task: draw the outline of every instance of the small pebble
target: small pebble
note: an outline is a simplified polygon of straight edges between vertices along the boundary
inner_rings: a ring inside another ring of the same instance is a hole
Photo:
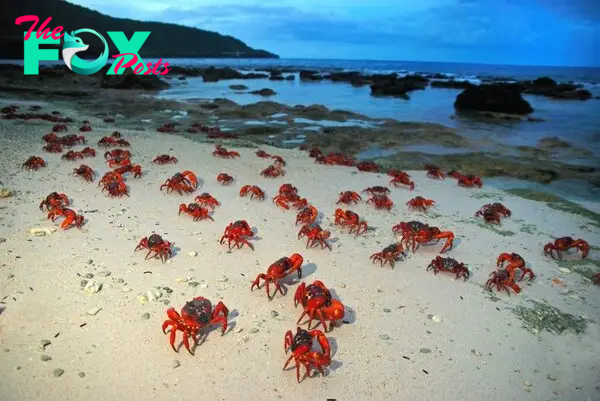
[[[111,272],[106,270],[102,271],[97,273],[98,276],[106,277],[111,275]]]
[[[422,353],[431,353],[431,350],[428,348],[421,348],[420,351]]]
[[[525,381],[524,384],[526,387],[531,387],[532,385],[533,384],[529,381]]]
[[[150,317],[150,313],[145,313],[143,314],[142,315],[142,319],[144,320],[148,320]]]
[[[271,313],[271,317],[275,318],[279,316],[279,313],[277,311],[273,310],[269,313]]]
[[[479,351],[475,349],[473,349],[472,348],[471,353],[477,356],[482,356],[482,353]]]
[[[127,287],[123,287],[122,292],[131,292],[132,290],[131,288]]]
[[[145,295],[139,295],[137,298],[137,299],[140,304],[144,304],[148,303],[148,297]]]
[[[191,257],[195,257],[197,256],[197,252],[195,251],[192,251],[188,252],[188,255]]]
[[[40,341],[40,347],[38,348],[40,351],[44,351],[46,347],[50,345],[52,341],[48,340],[45,339]]]
[[[92,280],[93,281],[90,281],[85,285],[84,290],[89,293],[98,293],[102,288],[102,284]]]
[[[559,268],[559,271],[563,273],[570,273],[571,271],[570,269],[566,268],[562,267],[564,268]]]
[[[239,333],[243,331],[245,329],[241,328],[239,328],[234,331],[237,333]]]
[[[197,287],[200,283],[196,281],[189,281],[188,283],[188,287],[189,286],[193,288]]]
[[[442,322],[442,318],[439,316],[436,315],[432,316],[431,320],[434,322],[438,323]]]
[[[175,360],[172,365],[172,368],[177,368],[181,366],[180,362],[177,360]]]
[[[383,340],[389,340],[390,338],[390,336],[386,334],[383,334],[379,335],[379,338]]]
[[[227,282],[228,280],[228,278],[224,276],[225,277],[223,277],[220,279],[218,280],[221,282]]]
[[[339,286],[342,288],[346,288],[346,284],[343,283]]]
[[[87,313],[88,315],[95,316],[98,312],[102,310],[102,308],[96,307],[87,311]]]
[[[382,310],[386,313],[390,313],[391,311],[391,309],[385,308]]]
[[[192,279],[190,278],[180,277],[175,279],[176,282],[185,283],[190,281]]]
[[[46,355],[41,355],[40,360],[46,362],[44,361],[49,361],[53,359],[50,356]]]
[[[78,375],[80,378],[84,378],[86,376],[84,372],[79,372]]]
[[[65,371],[63,370],[65,369],[56,368],[58,369],[54,369],[53,374],[55,377],[59,377],[63,375]]]
[[[260,330],[257,328],[252,328],[250,331],[250,333],[256,333]]]

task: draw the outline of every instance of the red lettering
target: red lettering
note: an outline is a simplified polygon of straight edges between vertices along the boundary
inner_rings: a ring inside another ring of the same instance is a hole
[[[64,35],[65,34],[61,34],[63,27],[61,26],[57,26],[52,32],[51,34],[52,38],[56,40],[61,39]],[[57,35],[59,36],[56,36]]]
[[[159,73],[159,71],[157,70],[162,64],[162,59],[159,59],[159,60],[154,66],[152,70],[152,74],[154,75],[158,75]]]
[[[160,75],[166,75],[169,71],[171,69],[167,68],[169,65],[169,64],[168,62],[164,63],[164,67]]]
[[[123,53],[121,54],[113,55],[112,58],[117,58],[121,57],[121,59],[117,62],[115,67],[114,70],[115,74],[118,74],[118,70],[121,68],[126,68],[134,66],[137,62],[138,56],[133,53]],[[123,62],[124,58],[124,56],[128,56],[127,55],[133,56],[133,58],[122,67],[121,66]]]
[[[29,29],[26,34],[24,38],[24,40],[28,40],[30,37],[35,27],[39,21],[39,18],[35,15],[27,15],[19,17],[15,20],[15,25],[20,25],[24,22],[33,22],[32,26]]]
[[[149,68],[142,74],[145,75],[150,75],[152,72],[152,68],[153,64],[152,62],[148,62],[147,64],[147,68]]]
[[[138,73],[139,75],[144,66],[143,63],[139,63],[135,68],[134,70],[134,74],[138,75]]]
[[[43,35],[44,35],[44,39],[47,39],[46,35],[48,35],[50,30],[51,29],[45,27],[49,24],[50,20],[51,22],[52,17],[48,17],[40,26],[38,30],[37,31],[36,36],[38,39]]]

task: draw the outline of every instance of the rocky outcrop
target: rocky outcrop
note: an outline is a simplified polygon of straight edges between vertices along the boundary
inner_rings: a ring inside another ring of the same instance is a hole
[[[522,89],[518,85],[506,84],[485,84],[477,86],[472,86],[466,89],[458,95],[453,105],[457,111],[468,111],[491,112],[523,115],[528,114],[533,112],[533,108],[521,95]]]
[[[261,73],[250,73],[244,74],[234,69],[228,67],[222,68],[217,68],[212,66],[203,70],[202,75],[204,82],[217,82],[221,80],[242,79],[253,79],[268,78],[269,75]]]
[[[236,91],[240,91],[247,90],[248,88],[247,86],[239,84],[234,84],[236,85],[231,85],[228,87],[232,90]]]
[[[525,81],[521,82],[525,93],[549,97],[557,99],[574,100],[587,100],[592,98],[592,94],[581,85],[570,83],[558,83],[554,80],[548,77],[541,77],[532,81]]]
[[[130,70],[120,75],[104,75],[101,80],[100,87],[112,89],[125,89],[162,90],[171,86],[156,75],[137,75]]]
[[[371,76],[371,78],[377,81],[371,85],[371,96],[393,96],[408,99],[408,92],[416,90],[424,90],[427,86],[429,82],[427,78],[415,75],[398,78],[394,77],[394,78],[389,77],[379,80],[379,76]]]
[[[468,81],[448,80],[438,80],[434,81],[431,81],[430,86],[433,88],[440,88],[461,89],[465,89],[469,88],[474,85],[472,84]]]
[[[299,73],[301,82],[302,81],[319,81],[323,80],[323,76],[322,76],[316,71],[301,70]]]
[[[263,89],[251,91],[251,92],[248,93],[255,95],[259,95],[265,97],[276,95],[276,93],[274,90],[267,88],[263,88]]]

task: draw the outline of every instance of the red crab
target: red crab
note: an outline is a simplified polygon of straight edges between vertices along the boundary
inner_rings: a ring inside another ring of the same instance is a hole
[[[462,175],[458,177],[458,186],[465,187],[474,187],[476,186],[480,188],[483,186],[481,178],[473,175]]]
[[[76,212],[71,209],[65,208],[59,206],[51,209],[48,214],[48,219],[50,219],[54,222],[57,217],[66,217],[60,227],[63,229],[67,229],[74,225],[80,229],[84,221],[84,217],[81,215],[77,215]]]
[[[167,309],[167,315],[169,319],[165,320],[162,326],[163,333],[166,334],[166,329],[171,326],[170,335],[170,344],[175,352],[178,352],[174,345],[177,331],[183,332],[183,344],[191,355],[194,355],[189,343],[190,336],[194,342],[194,346],[198,344],[198,340],[197,336],[199,331],[211,325],[222,325],[222,336],[226,331],[228,326],[227,322],[228,320],[229,310],[222,301],[219,301],[213,310],[211,303],[208,299],[200,296],[188,302],[184,306],[181,310],[181,315],[173,308]]]
[[[258,150],[256,153],[256,155],[260,158],[271,158],[271,155],[266,152],[263,150]]]
[[[596,273],[598,274],[594,274],[591,278],[592,282],[596,285],[600,285],[600,273]]]
[[[254,234],[246,220],[239,220],[229,224],[226,228],[222,237],[221,236],[220,244],[223,244],[224,240],[227,239],[229,249],[231,249],[231,243],[233,240],[235,246],[239,249],[245,244],[249,246],[254,251],[254,247],[247,239],[248,237],[252,237]]]
[[[426,270],[433,269],[434,274],[438,274],[439,271],[450,273],[456,275],[456,279],[463,277],[464,281],[468,279],[470,275],[469,269],[463,263],[459,263],[459,262],[452,258],[442,258],[441,256],[437,256],[436,258],[431,261]]]
[[[424,197],[418,196],[408,201],[406,205],[412,210],[416,210],[421,212],[425,212],[435,204],[435,201],[423,198]]]
[[[369,172],[373,172],[375,173],[379,172],[379,167],[376,163],[372,162],[361,162],[355,165],[359,171]]]
[[[183,212],[193,217],[195,221],[206,219],[214,220],[210,215],[209,209],[205,208],[200,205],[196,203],[192,203],[188,204],[182,203],[179,207],[179,216]]]
[[[254,185],[244,185],[240,190],[240,196],[243,197],[250,193],[250,197],[251,201],[255,197],[256,197],[260,200],[264,200],[265,198],[265,194],[263,190],[259,187]]]
[[[61,208],[65,206],[69,206],[70,204],[69,200],[66,194],[62,193],[52,192],[40,203],[39,208],[43,212],[44,208],[49,211],[55,208]]]
[[[62,146],[58,143],[49,143],[49,144],[43,147],[42,149],[47,152],[52,153],[60,153],[63,151]]]
[[[417,221],[411,221],[407,222],[401,222],[394,226],[393,226],[392,230],[395,235],[402,233],[402,243],[409,243],[419,230],[420,230],[429,226],[424,223]]]
[[[225,148],[220,145],[216,145],[215,150],[212,154],[216,157],[228,158],[233,158],[240,157],[240,153],[233,151],[229,151]]]
[[[509,288],[513,290],[517,294],[521,292],[521,289],[514,281],[515,272],[504,269],[494,271],[490,275],[490,279],[487,280],[485,286],[491,289],[495,284],[497,291],[506,290],[509,296],[510,296]]]
[[[61,158],[66,160],[73,161],[78,160],[76,159],[81,159],[83,158],[83,154],[82,153],[78,151],[71,150],[63,154]]]
[[[405,185],[408,186],[411,191],[414,190],[415,185],[413,181],[411,180],[410,179],[410,175],[404,172],[400,171],[396,171],[394,175],[392,175],[393,179],[388,183],[393,186],[398,187],[401,185]]]
[[[374,187],[369,187],[363,190],[362,193],[367,193],[374,196],[377,195],[386,195],[390,194],[391,191],[387,187],[379,186],[372,186]]]
[[[123,177],[118,173],[114,171],[110,171],[106,173],[105,173],[101,180],[99,182],[98,186],[106,185],[107,184],[114,182],[120,183],[124,182]]]
[[[94,149],[90,147],[85,147],[81,152],[82,156],[85,157],[95,157],[96,155],[96,153]]]
[[[429,178],[436,179],[444,179],[445,175],[441,169],[437,166],[433,165],[425,165],[425,169],[427,170],[427,174],[426,174]]]
[[[112,158],[107,160],[106,162],[110,168],[119,167],[125,166],[131,164],[131,160],[129,158],[119,157],[115,157],[117,158]]]
[[[353,203],[358,203],[358,201],[362,200],[361,196],[357,193],[352,191],[345,191],[340,193],[339,198],[339,199],[336,204],[340,204],[341,203],[349,205]]]
[[[223,185],[227,185],[232,183],[234,179],[233,178],[233,177],[225,173],[219,173],[217,177],[217,182],[221,183]]]
[[[280,156],[275,155],[275,156],[270,157],[274,160],[274,165],[277,167],[282,167],[286,165],[286,163],[284,159]]]
[[[106,159],[130,159],[132,155],[130,151],[118,148],[105,152],[104,157]]]
[[[268,298],[271,299],[270,290],[270,283],[274,283],[275,287],[275,294],[278,290],[283,296],[284,294],[282,288],[279,282],[279,280],[297,271],[298,278],[302,278],[302,271],[301,267],[304,261],[303,257],[299,253],[295,253],[289,257],[282,257],[270,265],[266,273],[260,273],[252,283],[251,292],[255,286],[260,290],[260,280],[262,279],[266,284],[266,290]]]
[[[180,173],[175,174],[170,178],[166,180],[164,184],[161,185],[160,190],[162,190],[165,186],[167,192],[176,191],[180,194],[193,192],[197,187],[198,181],[196,175],[192,172],[187,170]]]
[[[89,123],[85,123],[79,128],[80,132],[91,132],[92,130],[91,124],[90,126]]]
[[[366,203],[373,203],[376,209],[385,209],[390,210],[393,206],[393,201],[385,195],[374,195],[366,201],[368,202]]]
[[[555,251],[559,259],[562,259],[562,252],[567,251],[572,248],[576,248],[582,252],[582,260],[588,256],[590,247],[588,243],[584,240],[580,239],[575,239],[571,237],[567,236],[556,239],[553,243],[551,242],[547,243],[544,247],[544,254],[549,255],[555,260],[554,253]]]
[[[491,204],[487,204],[483,206],[475,213],[475,217],[482,216],[486,223],[493,223],[500,224],[500,219],[502,216],[506,217],[511,216],[511,211],[504,206],[500,203],[495,203]]]
[[[323,153],[320,148],[316,147],[312,147],[309,151],[309,157],[311,158],[315,158],[323,155]]]
[[[282,184],[279,188],[278,193],[281,194],[298,195],[298,191],[296,187],[289,183],[285,183],[287,184]]]
[[[375,264],[378,260],[383,268],[383,266],[386,263],[390,264],[391,268],[393,269],[397,260],[401,257],[399,256],[406,257],[405,251],[403,245],[400,243],[394,243],[386,247],[381,251],[373,254],[370,257]]]
[[[324,375],[323,367],[328,366],[331,362],[331,351],[329,342],[324,333],[319,330],[306,331],[298,327],[295,336],[290,329],[286,333],[284,347],[286,355],[289,349],[292,353],[284,365],[283,370],[285,370],[290,362],[294,359],[298,384],[300,381],[300,364],[306,368],[306,372],[303,378],[310,375],[311,368],[316,368]],[[322,349],[323,352],[313,351],[313,339],[316,339]]]
[[[122,180],[120,181],[115,180],[113,181],[109,181],[104,184],[102,191],[107,191],[108,195],[112,197],[116,197],[129,196],[128,189],[126,185]]]
[[[200,205],[214,210],[216,206],[217,208],[221,204],[213,197],[208,193],[203,193],[200,195],[196,196],[195,201],[196,202]]]
[[[497,259],[497,266],[506,270],[512,272],[517,269],[523,271],[518,281],[522,281],[527,274],[529,275],[529,279],[532,280],[535,278],[535,275],[531,269],[526,268],[526,264],[523,258],[519,255],[515,253],[507,254],[509,253],[501,253]],[[504,263],[508,261],[508,265],[504,268]]]
[[[40,157],[35,156],[31,156],[24,164],[23,162],[22,169],[26,168],[28,171],[37,170],[40,168],[46,166],[46,162]]]
[[[311,224],[315,223],[318,216],[318,211],[313,205],[309,205],[304,208],[298,212],[296,219],[296,226],[301,223],[304,224]]]
[[[56,124],[52,127],[52,131],[55,132],[64,132],[68,130],[68,128],[66,124]]]
[[[338,208],[335,212],[335,224],[343,227],[350,227],[349,233],[355,232],[356,236],[366,232],[368,229],[368,225],[364,220],[360,220],[359,215],[349,210],[344,211],[344,210]]]
[[[307,237],[307,248],[320,244],[322,249],[326,247],[330,250],[332,250],[331,245],[326,241],[330,236],[330,232],[324,230],[317,224],[311,224],[313,225],[305,224],[300,230],[298,234],[298,239],[299,239],[305,236]]]
[[[144,249],[149,249],[145,259],[148,259],[152,253],[154,253],[153,257],[160,258],[164,264],[168,258],[172,257],[171,242],[165,241],[159,234],[153,234],[148,237],[143,237],[133,252]]]
[[[269,178],[274,178],[285,175],[285,171],[281,168],[273,165],[268,166],[268,167],[261,171],[260,175]]]
[[[153,163],[162,165],[166,164],[171,163],[175,164],[178,163],[178,159],[174,157],[169,155],[164,154],[156,157],[153,161]]]
[[[121,175],[125,174],[130,172],[133,173],[134,178],[140,178],[142,174],[141,165],[137,164],[133,165],[129,163],[114,170],[117,173]]]
[[[308,201],[304,198],[300,198],[296,192],[289,191],[291,192],[281,192],[273,198],[273,201],[276,205],[285,209],[289,209],[289,203],[291,203],[296,209],[300,209],[304,208],[308,206]]]
[[[343,304],[337,299],[333,299],[329,290],[321,281],[317,280],[307,286],[305,282],[302,282],[297,289],[294,298],[294,304],[296,308],[298,304],[302,305],[304,310],[297,322],[298,325],[307,314],[309,318],[308,327],[310,331],[313,319],[318,319],[326,332],[328,331],[326,321],[330,321],[333,323],[342,319],[345,314],[345,309]]]
[[[418,230],[412,236],[412,250],[414,253],[419,244],[427,244],[436,241],[436,243],[441,239],[447,239],[440,253],[444,253],[447,249],[452,249],[453,246],[454,236],[453,232],[449,231],[443,232],[437,227],[431,227],[427,225]],[[411,239],[406,241],[407,245]]]
[[[91,182],[94,180],[94,176],[95,176],[93,171],[89,166],[85,165],[82,164],[79,168],[74,169],[74,175],[77,175],[83,178],[87,181]]]

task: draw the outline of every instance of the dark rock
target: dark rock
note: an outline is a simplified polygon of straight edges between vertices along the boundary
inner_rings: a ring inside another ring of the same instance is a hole
[[[303,81],[319,81],[323,80],[323,78],[317,71],[313,71],[301,70],[300,73],[300,80]]]
[[[289,80],[291,81],[295,80],[295,75],[289,75],[285,77],[285,80]]]
[[[235,84],[237,85],[231,85],[228,87],[232,90],[238,91],[247,90],[248,88],[247,86],[239,84]]]
[[[543,149],[569,148],[573,146],[568,142],[557,137],[547,137],[540,139],[537,144],[537,146]]]
[[[524,81],[520,84],[524,87],[524,92],[530,94],[544,96],[557,99],[574,100],[587,100],[592,98],[591,92],[585,89],[581,85],[570,83],[563,83],[559,84],[553,79],[546,77],[541,77],[531,81]]]
[[[214,103],[209,103],[205,104],[201,104],[200,107],[203,109],[210,110],[214,110],[219,108],[219,105],[218,105]]]
[[[272,73],[269,78],[269,80],[274,81],[281,81],[285,79],[281,74],[274,74]]]
[[[425,89],[428,83],[427,78],[416,76],[408,76],[401,78],[391,79],[387,81],[383,81],[377,82],[371,85],[371,96],[393,96],[402,97],[408,99],[407,93],[411,91]]]
[[[276,95],[276,92],[274,90],[267,88],[263,88],[263,89],[252,91],[249,93],[251,94],[263,96],[268,97],[266,96],[271,96]]]
[[[533,108],[521,95],[521,89],[519,86],[510,84],[484,84],[486,85],[472,86],[466,89],[458,95],[454,104],[455,109],[459,111],[479,111],[492,112],[523,115],[533,112]]]
[[[100,84],[101,88],[118,89],[132,89],[155,90],[160,90],[168,88],[170,85],[155,75],[141,75],[135,74],[131,71],[125,72],[121,75],[104,75]]]

